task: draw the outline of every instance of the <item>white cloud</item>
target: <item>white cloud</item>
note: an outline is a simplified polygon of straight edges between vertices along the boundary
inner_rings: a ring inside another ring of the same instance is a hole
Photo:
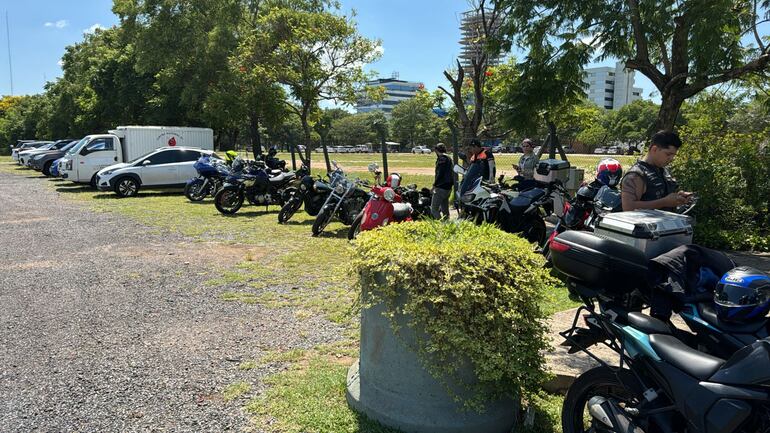
[[[46,27],[54,27],[58,29],[62,29],[68,26],[69,22],[66,20],[59,20],[55,22],[48,22],[44,23],[45,28]]]
[[[60,59],[57,63],[59,67],[63,67],[64,65],[64,60],[62,59]]]
[[[96,30],[103,30],[106,28],[105,27],[98,23],[95,24],[88,28],[83,30],[83,33],[86,34],[91,34],[96,32]]]

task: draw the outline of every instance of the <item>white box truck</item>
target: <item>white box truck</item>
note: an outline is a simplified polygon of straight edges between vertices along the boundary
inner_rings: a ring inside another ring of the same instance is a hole
[[[120,126],[106,134],[88,135],[66,153],[59,165],[62,177],[74,182],[89,183],[94,187],[96,173],[103,168],[118,163],[132,161],[161,147],[174,146],[181,146],[206,150],[213,150],[213,131],[209,128],[154,126]]]

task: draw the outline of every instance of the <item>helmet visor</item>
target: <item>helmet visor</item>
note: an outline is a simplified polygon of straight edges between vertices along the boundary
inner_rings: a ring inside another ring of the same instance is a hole
[[[731,284],[720,284],[716,287],[714,301],[721,306],[750,306],[762,304],[768,301],[768,294],[767,290],[757,290],[757,288],[752,288]]]

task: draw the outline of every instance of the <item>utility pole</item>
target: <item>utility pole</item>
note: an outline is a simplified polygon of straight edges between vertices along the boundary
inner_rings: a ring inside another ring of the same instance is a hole
[[[6,23],[7,37],[8,57],[10,77],[10,88],[11,92],[10,93],[12,97],[14,93],[13,84],[13,73],[11,55],[10,32],[9,27],[9,23],[8,12],[6,9]]]

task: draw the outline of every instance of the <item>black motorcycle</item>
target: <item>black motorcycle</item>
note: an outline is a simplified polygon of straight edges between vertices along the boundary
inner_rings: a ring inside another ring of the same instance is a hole
[[[552,195],[555,191],[567,193],[559,181],[547,183],[537,183],[537,187],[521,192],[515,191],[504,184],[497,184],[487,183],[478,178],[466,193],[461,196],[462,212],[461,217],[479,224],[485,222],[496,225],[506,232],[517,234],[530,241],[542,246],[546,238],[545,217],[553,213],[553,202]]]
[[[278,214],[278,223],[283,224],[290,220],[293,215],[304,205],[304,209],[307,214],[311,216],[316,216],[325,202],[331,190],[329,183],[324,181],[320,178],[314,178],[309,175],[305,175],[300,181],[298,188],[289,188],[284,192],[285,203]]]
[[[369,186],[366,182],[358,179],[354,180],[347,179],[341,170],[334,161],[335,170],[333,173],[333,177],[328,185],[329,190],[329,194],[317,215],[312,227],[312,236],[319,236],[336,215],[344,225],[351,225],[364,207],[369,198],[369,193],[365,191],[361,188]]]
[[[697,351],[673,335],[669,326],[661,321],[634,310],[633,291],[647,276],[647,259],[643,252],[631,246],[579,232],[570,231],[555,237],[556,243],[552,247],[554,268],[569,277],[569,283],[582,300],[583,306],[578,309],[571,328],[561,333],[570,352],[583,351],[602,365],[580,375],[567,391],[562,410],[562,428],[564,433],[587,432],[672,432],[742,433],[770,431],[770,342],[766,339],[755,341],[732,355],[727,360]],[[611,365],[591,352],[589,346],[602,343],[618,354],[618,365]],[[582,315],[585,324],[577,325]]]
[[[293,184],[296,178],[304,176],[309,172],[304,166],[296,172],[267,171],[265,165],[260,161],[246,163],[246,168],[239,172],[231,173],[223,186],[215,196],[215,205],[218,211],[224,214],[234,214],[241,208],[245,200],[254,205],[284,205],[284,190]],[[234,170],[238,169],[234,165]]]
[[[411,184],[404,187],[400,187],[397,192],[401,197],[403,202],[410,204],[412,209],[412,219],[420,219],[426,217],[431,216],[431,206],[432,194],[430,189],[426,188],[417,189],[416,184]]]

